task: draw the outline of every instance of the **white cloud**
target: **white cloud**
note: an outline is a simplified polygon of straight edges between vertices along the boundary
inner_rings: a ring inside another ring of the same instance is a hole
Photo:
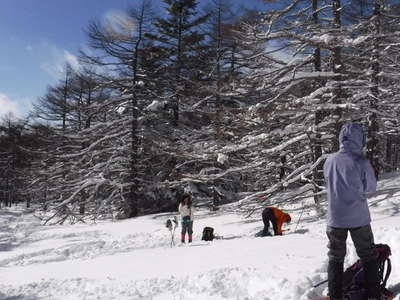
[[[9,96],[3,93],[0,93],[0,119],[8,114],[10,114],[16,117],[23,117],[23,115],[27,114],[32,108],[32,103],[31,99],[27,98],[16,99]]]
[[[80,66],[80,64],[78,58],[76,56],[65,50],[64,51],[64,58],[67,63],[69,63],[74,70],[79,70]]]
[[[43,70],[54,78],[56,79],[60,78],[63,74],[65,70],[66,63],[70,64],[74,70],[79,70],[80,66],[79,62],[77,57],[68,51],[60,48],[46,41],[42,41],[41,47],[44,53],[47,53],[46,57],[46,61],[41,64],[40,67]]]
[[[12,100],[5,94],[0,93],[0,117],[2,117],[10,113],[14,115],[19,115],[18,104],[14,101]]]
[[[125,13],[125,12],[117,10],[111,10],[106,13],[103,20],[103,25],[109,33],[117,38],[131,38],[136,30],[136,20]]]

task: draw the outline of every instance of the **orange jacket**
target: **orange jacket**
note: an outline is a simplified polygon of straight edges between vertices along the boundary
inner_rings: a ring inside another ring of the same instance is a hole
[[[278,231],[279,234],[282,234],[282,227],[283,223],[287,222],[292,219],[291,218],[289,215],[290,214],[285,213],[281,210],[277,208],[273,207],[268,207],[271,209],[272,209],[276,219]]]

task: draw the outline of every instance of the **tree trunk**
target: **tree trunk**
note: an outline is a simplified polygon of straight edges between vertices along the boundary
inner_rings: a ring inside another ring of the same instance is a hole
[[[314,51],[314,69],[316,72],[320,72],[321,70],[321,50],[318,46]],[[319,24],[318,5],[318,0],[312,0],[313,14],[312,14],[314,26],[315,24],[316,26]]]
[[[342,110],[340,107],[336,107],[333,112],[332,116],[335,122],[334,129],[334,133],[335,137],[332,144],[333,146],[332,152],[339,151],[339,142],[338,140],[340,131],[342,124],[341,117],[342,119]],[[342,54],[342,50],[340,46],[334,48],[333,53],[333,73],[343,74]],[[332,3],[333,7],[334,21],[334,27],[336,30],[336,34],[340,34],[341,24],[341,0],[333,0]],[[341,86],[342,79],[339,75],[336,79],[335,85],[333,91],[333,104],[338,104],[342,103],[343,93]]]
[[[284,179],[285,175],[285,169],[286,159],[286,155],[281,155],[280,157],[280,161],[281,165],[280,167],[279,178],[281,182]]]
[[[216,210],[220,202],[220,197],[215,187],[215,184],[213,187],[213,203],[212,210]]]
[[[322,148],[321,135],[319,132],[318,125],[322,122],[324,118],[324,114],[322,110],[316,109],[314,117],[314,122],[316,130],[314,139],[310,141],[312,142],[311,148],[313,148],[313,159],[315,163],[322,155]],[[314,169],[313,174],[313,180],[317,186],[314,186],[314,202],[318,208],[320,204],[320,197],[316,194],[321,190],[317,187],[324,185],[323,170],[323,164],[321,163]],[[314,72],[322,72],[321,63],[321,48],[314,48]],[[319,23],[318,6],[318,0],[312,0],[313,16],[313,22],[316,27]],[[321,87],[324,83],[321,79],[318,83],[317,88]]]
[[[138,135],[138,114],[136,89],[137,87],[137,72],[139,55],[139,51],[140,45],[142,41],[143,35],[143,26],[145,10],[145,3],[142,1],[141,14],[139,18],[138,29],[138,40],[136,41],[133,55],[132,72],[133,76],[132,80],[131,99],[131,143],[130,152],[129,179],[130,185],[128,197],[126,198],[125,209],[126,209],[125,213],[127,217],[136,217],[139,213],[138,203],[137,198],[138,198],[138,194],[137,165],[139,159],[138,154],[139,145],[140,141]]]
[[[393,153],[394,147],[393,143],[393,139],[392,135],[387,135],[386,140],[386,145],[385,168],[385,172],[391,172],[394,170],[395,166],[392,153]]]
[[[379,75],[380,69],[379,58],[380,38],[379,38],[381,23],[381,8],[382,0],[374,0],[373,22],[374,30],[375,35],[374,44],[372,52],[371,79],[371,92],[372,96],[370,99],[370,106],[371,112],[368,117],[368,132],[367,155],[374,169],[377,178],[381,168],[379,160],[379,140],[378,136],[379,128],[376,112],[378,110],[379,88]]]
[[[321,189],[317,186],[323,186],[324,184],[323,168],[323,164],[321,161],[313,171],[313,180],[315,184],[314,189],[314,201],[317,206],[318,210],[319,209],[320,201],[320,197],[316,194],[321,191],[319,190]],[[322,155],[322,144],[321,135],[318,131],[318,129],[317,128],[315,135],[313,143],[314,149],[314,155],[313,159],[315,163]],[[317,110],[315,113],[315,125],[316,127],[323,121],[324,117],[324,111],[322,110]]]
[[[395,139],[395,150],[394,165],[396,166],[395,170],[398,171],[400,168],[400,159],[399,161],[400,153],[400,137],[398,134]]]
[[[174,126],[178,126],[179,118],[179,116],[180,94],[183,88],[182,85],[181,75],[182,67],[182,44],[183,16],[183,7],[181,7],[181,9],[179,19],[178,33],[177,42],[177,52],[176,73],[176,78],[175,101],[173,105],[173,119],[172,123]]]
[[[221,115],[221,96],[220,98],[222,84],[221,73],[222,39],[222,11],[221,4],[222,6],[221,0],[218,4],[217,25],[217,37],[215,64],[216,62],[216,82],[215,101],[213,109],[214,109],[214,119],[213,123],[214,133],[214,137],[217,141],[219,139],[221,131],[221,121],[220,123]],[[219,196],[216,189],[216,183],[214,179],[213,183],[212,191],[213,189],[213,209],[216,209],[219,204]]]

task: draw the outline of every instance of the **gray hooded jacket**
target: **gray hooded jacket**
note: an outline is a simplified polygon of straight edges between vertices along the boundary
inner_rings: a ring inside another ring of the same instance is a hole
[[[324,165],[324,174],[327,187],[328,205],[328,212],[327,225],[332,227],[341,228],[353,228],[368,225],[371,221],[367,200],[366,193],[375,191],[377,186],[375,175],[370,163],[363,155],[362,150],[365,143],[365,139],[362,127],[356,123],[349,123],[342,126],[339,138],[340,148],[338,152],[329,155]]]

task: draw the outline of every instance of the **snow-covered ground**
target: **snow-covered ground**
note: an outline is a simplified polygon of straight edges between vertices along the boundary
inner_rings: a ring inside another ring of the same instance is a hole
[[[277,237],[255,238],[254,234],[263,227],[258,211],[249,218],[221,210],[214,213],[203,210],[197,211],[194,226],[194,245],[170,247],[171,236],[164,222],[174,214],[161,214],[114,222],[99,222],[95,224],[52,226],[41,226],[38,218],[20,208],[0,209],[0,299],[16,300],[59,299],[67,300],[78,299],[152,299],[157,300],[180,299],[220,300],[224,299],[247,300],[290,300],[300,300],[326,293],[326,284],[313,290],[312,285],[326,279],[327,255],[325,229],[325,220],[317,217],[313,211],[305,211],[296,232],[295,227],[301,212],[301,208],[283,206],[292,216],[293,221],[285,235]],[[394,175],[380,181],[379,190],[369,201],[373,219],[372,224],[376,242],[389,244],[392,249],[392,272],[388,285],[396,294],[395,300],[400,300],[400,180],[400,175]],[[214,227],[217,235],[224,237],[209,243],[200,241],[202,229],[206,226]],[[349,238],[346,265],[352,264],[357,258],[352,243]],[[178,239],[178,227],[175,237],[176,243]]]

